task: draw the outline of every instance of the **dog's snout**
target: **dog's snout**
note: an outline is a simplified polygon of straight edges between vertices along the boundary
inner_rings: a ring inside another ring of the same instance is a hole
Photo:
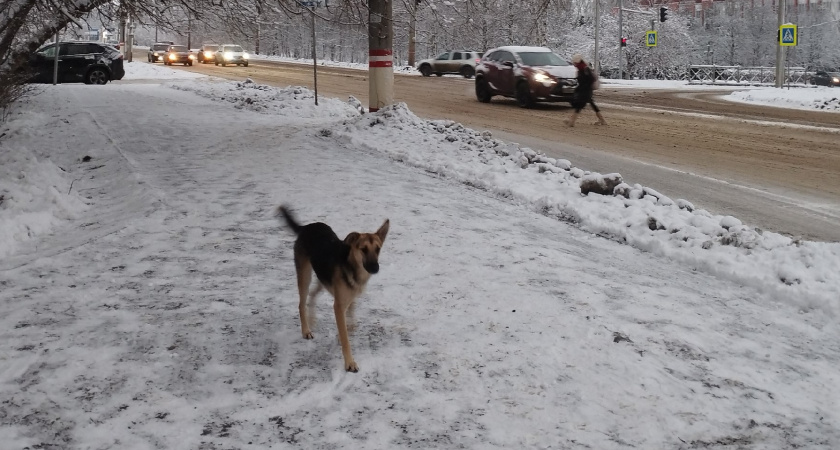
[[[377,273],[379,270],[379,266],[378,262],[374,261],[372,262],[366,262],[362,265],[368,273],[373,274]]]

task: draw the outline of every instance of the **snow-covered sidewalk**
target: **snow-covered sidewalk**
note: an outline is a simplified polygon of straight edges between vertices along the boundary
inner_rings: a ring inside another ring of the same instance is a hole
[[[0,187],[7,193],[0,210],[0,339],[0,440],[7,448],[118,449],[327,448],[599,448],[837,448],[840,444],[837,277],[838,245],[797,242],[689,207],[690,201],[670,199],[649,187],[627,186],[629,198],[580,194],[577,185],[585,171],[451,123],[422,121],[400,106],[362,117],[346,102],[322,98],[317,109],[308,90],[195,80],[130,84],[46,86],[9,125],[0,147]],[[328,296],[321,297],[315,341],[301,339],[291,249],[293,235],[272,216],[280,203],[288,203],[302,221],[325,221],[342,236],[353,230],[374,230],[387,217],[392,223],[377,273],[357,306],[358,327],[351,339],[360,373],[344,373]]]

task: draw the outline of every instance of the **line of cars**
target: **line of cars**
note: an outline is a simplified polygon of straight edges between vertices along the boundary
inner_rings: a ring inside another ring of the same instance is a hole
[[[234,65],[248,67],[250,56],[241,46],[233,44],[226,44],[218,45],[204,44],[194,54],[187,46],[177,45],[171,42],[158,42],[149,47],[148,60],[151,63],[162,61],[164,65],[181,64],[192,66],[193,62],[207,63],[211,61],[216,65],[226,66],[229,64]]]
[[[478,100],[487,103],[495,96],[512,97],[521,107],[530,107],[539,102],[572,102],[576,85],[577,70],[571,63],[545,47],[519,46],[503,46],[484,52],[461,50],[444,52],[435,58],[423,60],[418,63],[417,68],[423,76],[450,74],[459,74],[469,79],[475,77],[475,93]]]

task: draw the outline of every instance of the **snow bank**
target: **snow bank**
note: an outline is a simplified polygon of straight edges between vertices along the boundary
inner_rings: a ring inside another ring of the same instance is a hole
[[[13,253],[25,242],[31,241],[43,235],[48,234],[68,220],[78,218],[81,212],[87,210],[87,204],[72,191],[73,177],[48,157],[48,149],[34,149],[23,147],[7,148],[0,150],[0,259]],[[20,134],[36,134],[52,120],[47,115],[24,112],[11,123],[3,139],[8,139]]]
[[[736,91],[725,97],[727,100],[746,103],[756,103],[768,106],[797,109],[810,110],[831,111],[836,112],[840,111],[840,90],[825,87],[815,88],[790,88],[786,89],[770,88],[762,88],[743,91]]]
[[[623,195],[607,196],[592,194],[583,197],[580,188],[581,179],[593,175],[583,169],[572,167],[564,160],[554,160],[529,148],[495,139],[486,131],[476,131],[450,121],[428,121],[418,118],[403,103],[381,109],[378,113],[345,122],[337,134],[353,143],[382,153],[394,160],[421,168],[521,203],[535,210],[576,224],[584,230],[628,244],[640,249],[690,264],[698,269],[753,287],[779,301],[791,303],[804,310],[816,308],[832,314],[840,313],[840,278],[835,273],[840,264],[840,244],[832,244],[800,241],[744,225],[737,219],[694,209],[690,202],[671,199],[647,187],[624,185]]]

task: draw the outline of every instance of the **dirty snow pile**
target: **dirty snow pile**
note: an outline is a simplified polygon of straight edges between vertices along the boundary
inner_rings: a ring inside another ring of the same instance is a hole
[[[724,98],[734,101],[748,103],[755,103],[770,106],[795,109],[829,111],[840,111],[840,90],[826,87],[808,88],[798,87],[778,89],[777,88],[767,87],[734,92]]]
[[[357,115],[358,112],[332,106],[321,108],[315,105],[315,94],[306,87],[292,86],[281,88],[259,85],[249,78],[241,82],[205,83],[197,84],[173,83],[170,87],[181,90],[189,91],[210,99],[223,101],[231,103],[237,108],[286,116],[294,116],[300,118],[322,118],[326,116],[332,119]],[[319,103],[343,103],[334,98],[319,97]]]

